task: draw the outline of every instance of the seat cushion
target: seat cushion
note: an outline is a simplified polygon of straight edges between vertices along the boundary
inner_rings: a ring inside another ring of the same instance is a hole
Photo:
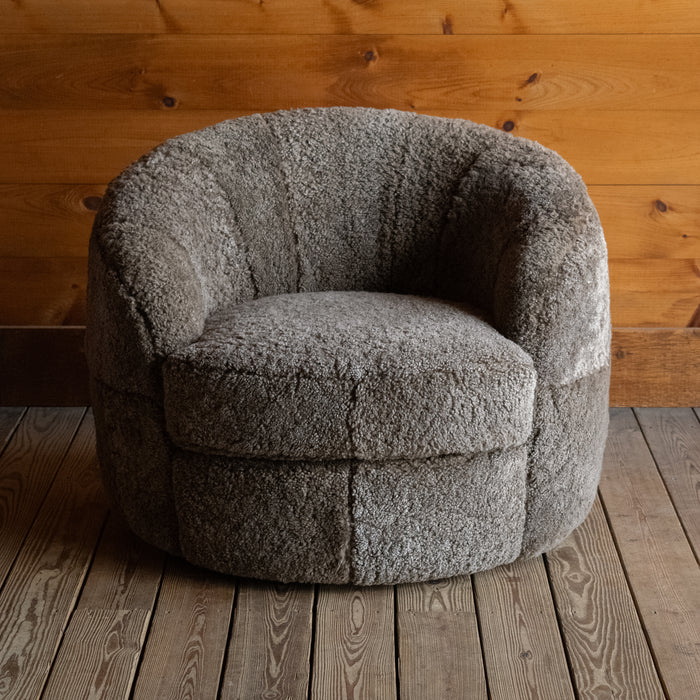
[[[201,338],[168,357],[164,365],[164,400],[168,433],[176,445],[188,450],[232,456],[276,459],[403,459],[474,453],[522,445],[530,435],[536,374],[529,356],[465,305],[438,299],[386,293],[330,291],[269,296],[236,305],[209,318]]]

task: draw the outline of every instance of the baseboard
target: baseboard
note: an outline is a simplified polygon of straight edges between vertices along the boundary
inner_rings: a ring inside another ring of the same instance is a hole
[[[7,406],[21,405],[26,406],[80,406],[89,404],[88,374],[84,351],[85,328],[81,326],[39,327],[17,326],[0,326],[0,405]]]
[[[610,400],[611,406],[700,406],[700,328],[614,328],[612,343],[612,370]]]
[[[700,404],[700,328],[614,328],[612,345],[612,375],[610,395],[611,406],[696,406]],[[0,405],[87,405],[89,401],[87,368],[84,353],[84,327],[29,327],[0,327]]]

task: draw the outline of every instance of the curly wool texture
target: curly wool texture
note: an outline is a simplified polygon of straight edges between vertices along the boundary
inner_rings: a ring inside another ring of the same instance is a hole
[[[330,108],[252,115],[170,140],[128,167],[109,187],[96,220],[90,245],[87,343],[101,465],[113,501],[139,536],[204,566],[231,573],[283,580],[372,583],[426,579],[475,571],[543,551],[559,541],[584,518],[596,493],[607,426],[610,330],[606,249],[598,217],[579,176],[556,154],[534,143],[473,123],[388,110]]]

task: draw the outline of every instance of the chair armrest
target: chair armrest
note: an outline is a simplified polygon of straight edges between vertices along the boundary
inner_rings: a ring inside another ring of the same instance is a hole
[[[151,155],[134,164],[110,185],[97,215],[90,242],[88,273],[88,324],[86,336],[86,353],[92,376],[116,389],[158,397],[161,391],[160,363],[170,352],[196,339],[201,333],[209,310],[198,245],[204,239],[209,222],[201,206],[192,201],[197,194],[182,173],[163,173],[156,156]]]
[[[606,245],[598,216],[580,176],[557,154],[533,142],[504,135],[475,164],[459,186],[444,238],[451,261],[446,267],[447,293],[479,304],[490,311],[497,329],[532,355],[540,383],[562,386],[610,365],[609,288]]]

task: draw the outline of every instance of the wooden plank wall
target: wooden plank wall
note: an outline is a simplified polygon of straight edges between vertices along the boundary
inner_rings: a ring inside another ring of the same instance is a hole
[[[609,247],[614,335],[613,405],[693,405],[700,396],[700,133],[695,127],[700,110],[700,14],[693,0],[639,0],[556,2],[549,0],[186,0],[114,0],[107,2],[24,0],[0,5],[0,326],[81,326],[85,320],[86,250],[90,227],[106,183],[131,161],[166,138],[228,118],[259,111],[306,106],[353,105],[394,108],[473,119],[540,142],[561,152],[584,177],[603,220]]]

